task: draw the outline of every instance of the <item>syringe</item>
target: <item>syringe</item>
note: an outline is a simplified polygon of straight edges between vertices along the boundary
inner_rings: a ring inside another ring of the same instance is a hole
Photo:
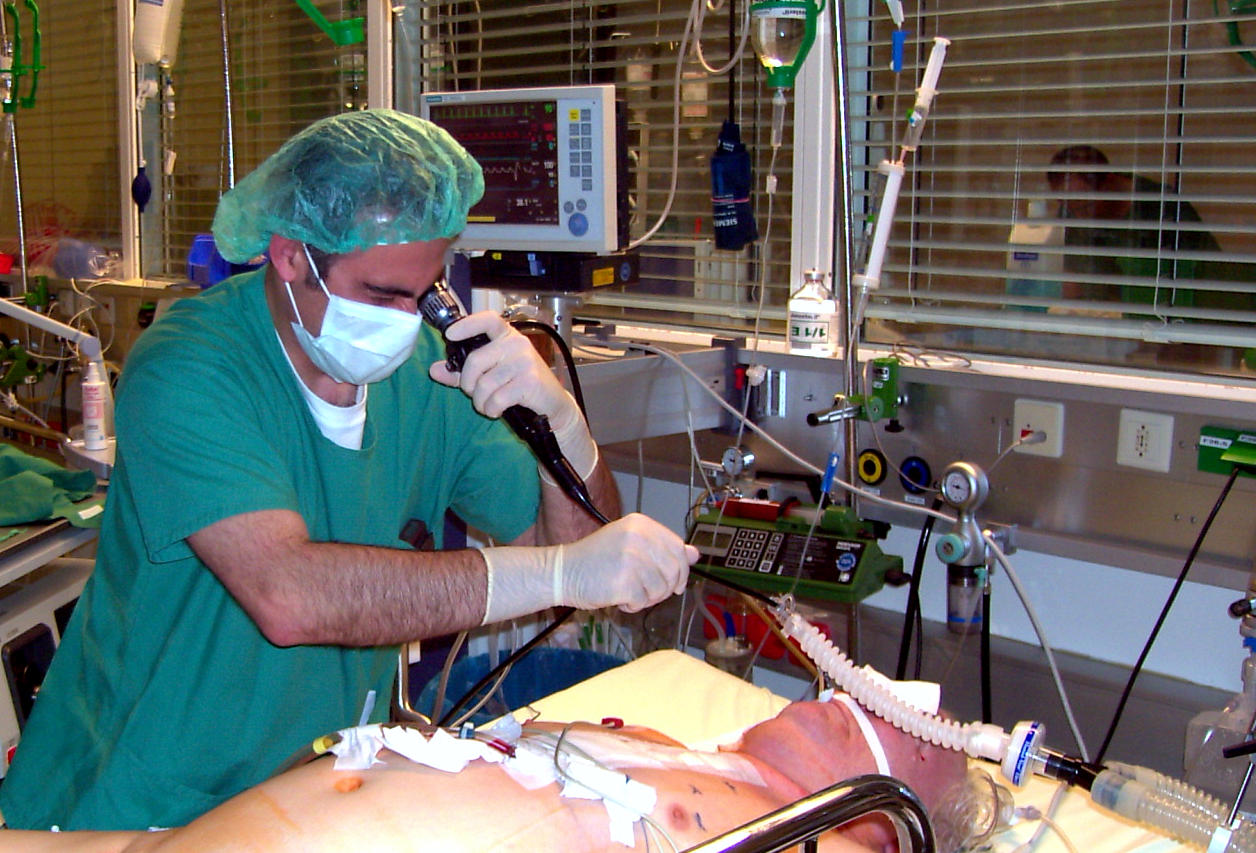
[[[939,36],[934,38],[934,42],[924,74],[917,92],[916,101],[907,119],[907,128],[902,145],[903,152],[913,152],[919,145],[923,134],[924,126],[930,111],[941,69],[950,40]]]

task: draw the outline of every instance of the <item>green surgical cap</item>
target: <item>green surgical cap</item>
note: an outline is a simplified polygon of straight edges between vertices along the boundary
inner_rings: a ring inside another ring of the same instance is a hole
[[[243,263],[265,252],[273,234],[301,241],[329,253],[337,254],[384,245],[452,238],[464,228],[468,210],[483,195],[484,185],[480,166],[446,131],[423,119],[392,110],[379,109],[351,112],[320,120],[293,137],[221,198],[211,227],[219,253],[231,263]]]

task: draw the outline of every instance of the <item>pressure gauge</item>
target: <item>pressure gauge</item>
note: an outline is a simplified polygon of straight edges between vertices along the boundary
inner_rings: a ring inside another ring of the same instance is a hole
[[[736,446],[731,446],[724,451],[721,464],[724,471],[729,477],[736,478],[745,472],[748,468],[754,464],[756,458],[753,452],[744,448]]]
[[[968,463],[956,462],[947,467],[943,475],[941,483],[941,494],[948,504],[961,510],[970,511],[974,510],[984,502],[988,493],[988,481],[983,471]]]

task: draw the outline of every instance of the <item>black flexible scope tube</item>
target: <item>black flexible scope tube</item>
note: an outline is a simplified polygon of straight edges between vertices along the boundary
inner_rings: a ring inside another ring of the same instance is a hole
[[[539,462],[567,495],[600,523],[606,524],[610,521],[594,504],[583,480],[564,456],[549,425],[548,418],[520,405],[512,405],[503,412],[502,418],[519,437],[529,446]],[[437,282],[419,299],[419,310],[424,319],[444,335],[449,326],[464,316],[460,305],[452,292],[444,282]],[[489,343],[489,338],[482,333],[467,339],[455,341],[446,338],[447,363],[451,371],[460,371],[468,355],[476,349]]]
[[[609,524],[610,520],[594,504],[584,482],[562,453],[546,417],[519,405],[513,405],[501,417],[526,444],[564,492],[600,524]],[[554,621],[483,677],[442,716],[438,724],[443,726],[482,689],[547,637],[574,613],[574,607],[559,608]],[[419,300],[420,315],[444,336],[446,329],[464,315],[461,306],[444,281],[435,283]],[[454,371],[460,370],[470,352],[490,342],[486,335],[481,334],[465,340],[452,341],[445,337],[448,366]],[[691,567],[692,573],[775,607],[777,603],[767,595],[737,583],[720,578],[704,570]],[[564,358],[571,364],[570,351],[560,339]],[[583,399],[577,400],[583,413]]]

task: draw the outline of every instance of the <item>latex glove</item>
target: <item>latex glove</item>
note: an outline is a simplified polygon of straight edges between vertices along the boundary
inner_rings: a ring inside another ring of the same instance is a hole
[[[688,578],[688,566],[698,559],[698,551],[659,523],[641,514],[631,514],[606,525],[583,539],[563,545],[535,547],[500,547],[480,549],[488,568],[488,591],[484,624],[496,622],[555,606],[570,606],[587,610],[616,605],[626,612],[636,612],[683,591]]]
[[[445,335],[452,340],[463,340],[479,334],[486,334],[490,342],[468,354],[461,372],[451,372],[445,361],[436,362],[429,369],[430,378],[444,385],[461,388],[471,399],[475,409],[490,418],[497,418],[512,405],[521,405],[547,417],[560,447],[576,472],[586,480],[597,465],[598,451],[576,402],[541,358],[529,340],[495,312],[483,311],[464,317],[448,327]]]

